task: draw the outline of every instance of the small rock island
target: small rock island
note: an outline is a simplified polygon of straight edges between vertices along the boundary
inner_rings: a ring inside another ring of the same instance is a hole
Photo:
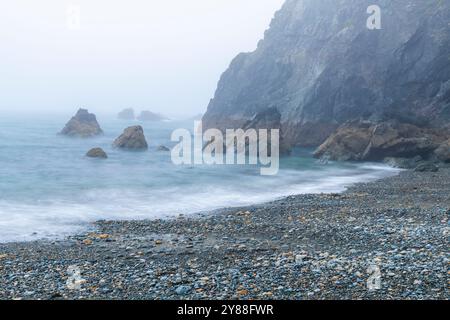
[[[96,118],[95,114],[89,113],[87,109],[80,108],[74,117],[73,116],[60,133],[60,134],[73,137],[79,137],[86,138],[94,136],[104,134]]]

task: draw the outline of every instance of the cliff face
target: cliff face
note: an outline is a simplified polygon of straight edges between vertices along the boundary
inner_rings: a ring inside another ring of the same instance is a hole
[[[352,119],[368,119],[372,121],[395,120],[421,126],[442,126],[450,123],[450,1],[442,0],[287,0],[281,10],[276,13],[270,27],[254,52],[239,54],[220,79],[215,96],[211,101],[203,118],[204,128],[241,128],[258,113],[269,108],[276,108],[281,115],[281,127],[284,141],[290,145],[312,146],[321,144],[338,126]],[[366,25],[368,17],[367,8],[374,3],[381,8],[381,30],[369,30]]]

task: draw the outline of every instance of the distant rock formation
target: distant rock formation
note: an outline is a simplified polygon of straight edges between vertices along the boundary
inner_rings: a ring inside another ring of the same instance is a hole
[[[124,120],[133,120],[135,119],[135,115],[134,110],[133,108],[127,108],[118,113],[118,118]]]
[[[166,152],[170,151],[170,148],[167,147],[163,145],[159,146],[157,149],[157,151]]]
[[[336,132],[329,137],[315,152],[315,157],[320,158],[324,156],[332,160],[380,161],[388,157],[411,158],[416,156],[420,156],[425,159],[433,157],[433,153],[446,139],[446,133],[431,129],[420,128],[414,125],[395,122],[372,123],[368,121],[349,121],[338,128]]]
[[[340,126],[350,120],[360,119],[381,122],[393,119],[419,127],[440,127],[450,122],[450,65],[449,61],[450,43],[450,1],[384,0],[380,1],[366,0],[287,0],[281,10],[277,12],[268,29],[254,52],[239,54],[222,75],[213,98],[203,119],[203,129],[216,128],[221,130],[241,128],[259,112],[270,107],[276,108],[281,115],[282,138],[289,146],[319,146]],[[367,8],[374,4],[380,4],[382,16],[382,30],[369,30],[365,24],[370,15],[366,13]],[[350,143],[364,143],[368,138],[355,136]],[[355,127],[355,134],[363,135],[362,131]],[[345,157],[354,159],[355,154]]]
[[[87,152],[86,156],[92,158],[99,158],[104,159],[108,158],[108,157],[105,151],[101,148],[93,148]]]
[[[113,146],[117,148],[127,149],[134,150],[144,150],[148,149],[148,145],[144,135],[143,127],[139,126],[132,126],[125,129],[123,133],[114,141]]]
[[[142,111],[138,117],[137,119],[140,121],[162,121],[167,120],[169,119],[164,116],[150,111]]]
[[[85,138],[94,136],[102,134],[103,132],[98,123],[95,115],[88,112],[88,110],[80,108],[76,114],[65,126],[61,132],[61,134],[69,136],[76,136]]]
[[[435,150],[435,154],[438,160],[441,160],[439,161],[450,163],[450,139],[449,139],[444,142]]]

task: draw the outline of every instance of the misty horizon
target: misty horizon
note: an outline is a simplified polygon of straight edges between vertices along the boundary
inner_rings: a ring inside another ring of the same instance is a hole
[[[138,0],[133,1],[135,5],[111,3],[103,1],[92,3],[85,1],[57,1],[46,0],[39,3],[29,3],[22,1],[4,4],[0,21],[0,36],[2,40],[0,85],[3,90],[0,95],[0,111],[4,114],[16,113],[73,115],[78,108],[85,108],[92,112],[105,115],[113,115],[126,108],[133,108],[137,113],[147,110],[173,117],[190,117],[205,112],[210,99],[214,96],[218,80],[235,56],[241,52],[253,51],[269,25],[275,13],[282,5],[283,0],[213,1],[198,0],[187,3],[180,0],[172,0],[161,3],[150,3]],[[72,29],[68,21],[72,8],[79,9],[79,28]]]

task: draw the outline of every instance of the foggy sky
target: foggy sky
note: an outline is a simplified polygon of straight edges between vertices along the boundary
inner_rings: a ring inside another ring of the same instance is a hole
[[[127,107],[133,107],[136,111],[146,109],[171,115],[188,115],[204,112],[210,99],[213,95],[220,75],[238,52],[252,51],[268,26],[275,11],[281,7],[284,0],[72,0],[13,0],[0,3],[0,111],[71,112],[80,107],[85,107],[94,112],[113,113]],[[80,9],[79,29],[75,20],[67,20],[74,15],[70,8]]]

